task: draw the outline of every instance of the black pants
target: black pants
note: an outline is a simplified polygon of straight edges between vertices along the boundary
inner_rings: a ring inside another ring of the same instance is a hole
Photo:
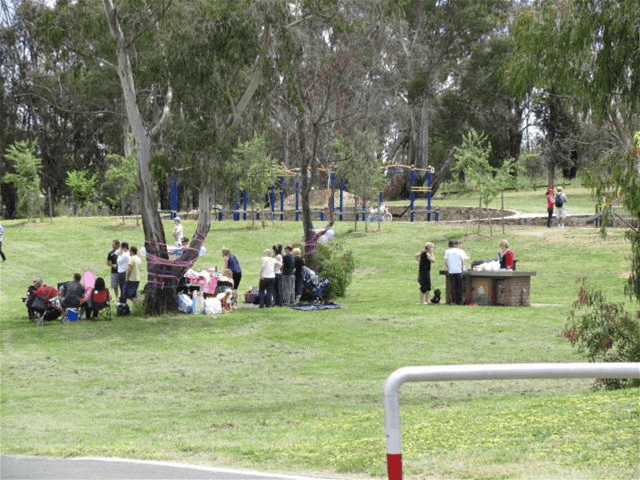
[[[552,225],[552,220],[554,208],[549,208],[547,209],[548,213],[547,226],[549,229]]]
[[[462,273],[458,273],[454,274],[448,274],[451,288],[451,298],[452,302],[458,305],[462,304]]]

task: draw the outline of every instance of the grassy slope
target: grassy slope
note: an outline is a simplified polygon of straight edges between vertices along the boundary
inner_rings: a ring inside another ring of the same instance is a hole
[[[393,224],[367,236],[351,232],[352,224],[337,224],[338,238],[357,255],[358,269],[342,310],[300,313],[287,309],[241,309],[233,315],[199,316],[131,317],[37,328],[28,322],[19,297],[36,274],[53,284],[86,267],[106,276],[106,253],[114,236],[141,245],[142,228],[108,219],[56,219],[54,223],[32,224],[6,222],[5,250],[10,260],[0,267],[2,350],[2,453],[58,456],[95,455],[166,459],[208,464],[254,467],[291,472],[338,474],[342,476],[385,476],[385,442],[382,405],[382,383],[393,370],[404,365],[581,361],[559,335],[575,293],[575,276],[586,275],[613,300],[627,301],[622,293],[628,247],[619,231],[603,242],[594,230],[509,228],[505,235],[518,253],[520,268],[539,272],[532,280],[532,308],[420,306],[413,255],[427,239],[436,243],[438,260],[448,239],[464,237],[464,247],[474,259],[494,257],[500,237],[488,237],[488,232],[429,224]],[[409,384],[401,389],[405,473],[412,478],[636,478],[640,415],[637,392],[590,393],[588,380],[541,380]],[[299,240],[300,224],[287,223],[264,228],[228,222],[213,224],[207,243],[210,253],[199,261],[202,268],[220,264],[219,248],[227,245],[237,252],[246,271],[241,290],[256,283],[260,253],[265,246]],[[443,278],[434,274],[435,287],[443,287]],[[185,232],[193,231],[194,222],[186,222]]]

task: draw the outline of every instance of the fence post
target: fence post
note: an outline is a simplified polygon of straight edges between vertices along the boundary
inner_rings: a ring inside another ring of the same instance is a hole
[[[640,362],[604,362],[600,363],[562,363],[483,365],[418,366],[401,368],[393,372],[384,383],[384,414],[387,445],[388,480],[402,480],[402,461],[399,398],[399,389],[402,384],[412,381],[448,381],[471,380],[510,379],[567,378],[640,378]]]

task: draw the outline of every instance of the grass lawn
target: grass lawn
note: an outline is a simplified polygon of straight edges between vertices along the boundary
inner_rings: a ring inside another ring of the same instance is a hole
[[[86,268],[107,277],[106,256],[114,237],[142,246],[142,226],[112,218],[57,218],[52,222],[4,221],[6,263],[0,265],[0,321],[2,348],[1,434],[3,455],[130,457],[351,478],[386,476],[386,450],[382,400],[383,381],[398,367],[414,365],[583,361],[560,335],[576,291],[575,277],[586,276],[612,300],[630,303],[622,292],[629,267],[629,246],[619,229],[604,241],[595,229],[556,229],[508,227],[505,234],[516,253],[520,270],[534,270],[530,308],[420,305],[415,255],[427,240],[435,243],[438,262],[432,277],[435,288],[444,288],[444,279],[437,274],[447,240],[459,237],[473,259],[494,258],[502,232],[489,236],[489,230],[422,223],[392,223],[365,234],[348,222],[336,224],[337,240],[355,253],[357,268],[342,309],[310,312],[279,308],[267,309],[241,308],[232,314],[214,316],[176,315],[150,318],[137,314],[108,321],[52,322],[42,329],[29,322],[20,298],[36,275],[53,285]],[[639,475],[640,397],[637,390],[592,393],[590,379],[410,383],[400,389],[405,478],[542,479],[637,479]],[[215,222],[206,241],[209,252],[195,267],[221,266],[221,246],[227,246],[237,254],[245,271],[240,290],[256,285],[261,251],[275,242],[286,243],[300,240],[301,223],[254,225],[241,222]],[[192,234],[195,222],[185,221],[185,233]]]

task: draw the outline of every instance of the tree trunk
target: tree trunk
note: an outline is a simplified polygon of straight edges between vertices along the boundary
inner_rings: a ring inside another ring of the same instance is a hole
[[[303,237],[305,245],[304,254],[305,265],[315,271],[317,270],[315,255],[312,251],[308,251],[309,242],[312,241],[314,225],[313,227],[312,214],[310,204],[310,194],[313,177],[313,171],[312,164],[314,161],[314,151],[308,153],[306,148],[305,121],[304,114],[298,121],[299,147],[302,157],[300,175],[300,189],[302,208]]]
[[[123,33],[112,0],[104,0],[105,9],[110,29],[115,40],[118,60],[118,73],[122,87],[128,121],[137,145],[137,171],[140,182],[141,209],[147,257],[148,285],[144,288],[148,315],[157,315],[176,308],[176,292],[175,288],[181,277],[178,273],[183,269],[177,265],[169,265],[165,234],[160,215],[157,209],[157,200],[150,166],[152,154],[152,145],[151,136],[145,127],[136,99],[136,92],[131,65]],[[181,264],[189,258],[183,256]],[[195,253],[196,259],[199,249]]]

